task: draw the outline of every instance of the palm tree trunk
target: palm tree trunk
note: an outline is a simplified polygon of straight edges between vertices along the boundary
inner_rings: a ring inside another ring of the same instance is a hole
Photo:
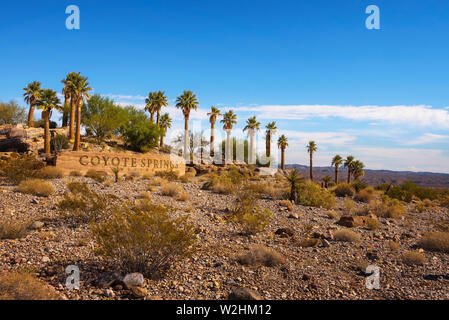
[[[250,129],[250,164],[255,164],[255,131],[254,129]]]
[[[44,120],[44,153],[46,154],[50,154],[51,150],[50,149],[50,132],[49,115],[49,111],[43,111],[42,113],[42,117]]]
[[[164,145],[164,134],[162,134],[160,140],[160,147],[162,148]]]
[[[77,109],[76,126],[76,130],[75,141],[73,151],[79,151],[80,147],[80,136],[81,118],[81,100],[78,104]]]
[[[30,101],[30,107],[28,116],[28,120],[27,123],[29,127],[33,127],[34,123],[34,118],[35,102],[33,98],[33,101]]]
[[[69,95],[65,95],[64,105],[62,121],[62,127],[66,127],[68,126],[69,114],[67,108],[69,104],[69,100],[70,96]]]
[[[337,165],[335,167],[335,183],[338,184],[338,179],[339,181],[338,176],[338,169],[339,169]]]
[[[310,178],[313,183],[313,153],[310,153]]]
[[[226,163],[230,163],[232,162],[231,155],[231,130],[229,129],[226,130],[227,135],[226,148],[226,160],[225,158]]]
[[[150,118],[151,123],[154,123],[154,112],[151,112],[150,115],[151,115]]]
[[[268,159],[271,155],[271,133],[269,132],[267,132],[266,139],[266,156]]]
[[[282,148],[281,151],[281,169],[284,170],[285,170],[285,148]]]
[[[348,178],[347,183],[350,184],[351,182],[351,171],[349,167],[348,168]]]
[[[189,143],[189,118],[187,117],[185,117],[185,128],[184,145],[184,157],[186,161],[186,162],[190,160],[189,147],[188,149]]]
[[[73,143],[75,139],[75,120],[76,104],[76,100],[75,96],[72,95],[71,100],[70,113],[69,130],[69,134],[70,142],[72,142]]]
[[[160,125],[161,111],[159,108],[157,111],[157,119],[156,124],[159,126]]]
[[[215,138],[215,122],[212,122],[211,125],[211,129],[210,146],[210,155],[212,159],[212,161],[215,155],[215,148],[214,144]]]

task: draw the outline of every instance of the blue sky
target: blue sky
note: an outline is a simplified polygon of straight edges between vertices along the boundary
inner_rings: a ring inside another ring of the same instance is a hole
[[[319,148],[315,161],[317,165],[328,165],[332,156],[339,152],[342,156],[352,154],[366,163],[367,168],[422,171],[449,172],[449,2],[432,0],[380,1],[374,0],[316,1],[136,1],[74,1],[18,1],[1,3],[0,33],[3,46],[0,52],[0,100],[7,101],[13,99],[24,105],[21,90],[28,82],[39,80],[46,87],[61,91],[61,80],[68,72],[76,71],[88,76],[95,93],[111,96],[122,105],[133,104],[139,106],[150,91],[165,90],[171,102],[184,90],[192,90],[197,94],[201,105],[199,111],[192,115],[192,127],[208,129],[206,114],[211,105],[236,111],[240,120],[234,134],[240,135],[246,119],[254,114],[264,126],[269,121],[276,121],[281,133],[285,133],[291,142],[287,155],[287,163],[307,163],[306,142],[316,140]],[[69,31],[65,27],[66,7],[72,4],[78,5],[81,11],[81,29]],[[365,8],[372,3],[380,8],[381,30],[367,30]],[[167,108],[175,119],[175,130],[182,126],[181,115],[172,108]]]

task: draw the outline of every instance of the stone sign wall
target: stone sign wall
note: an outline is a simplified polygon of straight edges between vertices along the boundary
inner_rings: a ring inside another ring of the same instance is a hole
[[[65,152],[57,156],[56,162],[56,166],[68,174],[73,171],[78,171],[83,174],[92,169],[106,173],[113,176],[113,169],[118,167],[122,169],[119,174],[124,174],[136,172],[141,174],[172,170],[182,176],[185,174],[185,163],[183,159],[177,156],[127,153],[89,152]]]

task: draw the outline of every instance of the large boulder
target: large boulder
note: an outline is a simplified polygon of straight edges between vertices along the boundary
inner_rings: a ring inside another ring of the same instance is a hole
[[[256,292],[250,289],[243,287],[234,287],[228,298],[230,300],[262,300],[262,297]]]

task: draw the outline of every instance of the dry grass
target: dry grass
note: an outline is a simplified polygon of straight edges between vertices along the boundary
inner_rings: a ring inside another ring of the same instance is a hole
[[[388,243],[388,247],[389,247],[391,251],[398,251],[400,248],[400,244],[394,241],[389,241]]]
[[[437,210],[437,206],[432,200],[426,199],[422,201],[417,201],[419,202],[415,203],[414,207],[417,212],[422,213],[428,211]]]
[[[366,221],[367,228],[371,230],[375,230],[379,228],[379,224],[377,219],[372,218],[368,217]]]
[[[59,168],[48,166],[42,169],[37,173],[37,177],[41,179],[49,179],[47,180],[56,179],[60,179],[64,177],[64,175],[63,171]]]
[[[314,238],[307,238],[302,240],[297,244],[301,247],[306,247],[304,248],[313,247],[317,247],[320,243],[320,239]]]
[[[254,246],[250,251],[243,255],[239,256],[237,260],[240,264],[245,265],[254,266],[263,265],[269,267],[273,267],[285,263],[285,259],[278,253],[266,247],[262,246]]]
[[[335,240],[339,241],[350,242],[359,242],[361,239],[360,235],[348,229],[341,229],[343,230],[339,230],[335,231],[334,236]]]
[[[353,197],[355,193],[355,191],[353,187],[349,184],[345,183],[341,183],[337,185],[333,191],[337,197]]]
[[[37,179],[32,179],[30,180],[22,181],[17,188],[17,190],[23,193],[30,194],[43,197],[48,197],[55,192],[55,189],[53,185],[49,182],[43,180]]]
[[[99,172],[95,170],[91,169],[85,174],[85,178],[86,177],[90,178],[100,183],[104,182],[105,180],[105,175],[100,172]]]
[[[283,207],[287,208],[292,207],[292,204],[290,200],[283,200],[279,202],[279,204],[282,208]]]
[[[161,186],[160,191],[163,196],[175,197],[179,195],[180,193],[180,187],[174,183],[166,183]]]
[[[190,198],[189,194],[184,192],[185,193],[182,193],[179,195],[177,200],[182,202],[186,202],[190,200]]]
[[[145,180],[152,180],[150,179],[154,178],[154,173],[146,173],[142,175],[142,179]]]
[[[424,265],[428,261],[426,257],[421,253],[412,251],[406,251],[401,257],[402,262],[408,265]]]
[[[425,234],[418,244],[420,247],[426,250],[431,251],[435,251],[440,252],[449,253],[449,233],[447,232],[430,232],[432,233]]]
[[[151,199],[152,197],[151,193],[149,192],[144,191],[140,193],[139,194],[137,198],[140,199]]]
[[[213,191],[220,194],[232,194],[235,188],[235,187],[231,182],[227,182],[223,181],[224,182],[219,182],[215,184],[212,188]]]
[[[377,216],[385,218],[394,218],[392,219],[400,218],[406,211],[405,207],[396,199],[392,199],[386,196],[384,196],[381,200],[377,200],[371,201],[370,206],[370,211]]]
[[[327,215],[329,219],[333,219],[335,220],[339,218],[339,217],[338,213],[333,210],[331,210],[327,212]]]
[[[194,177],[195,177],[194,175],[190,173],[186,173],[186,174],[180,177],[179,180],[179,181],[183,183],[187,183],[191,182]]]
[[[29,221],[22,221],[4,220],[0,222],[0,238],[1,240],[10,239],[19,239],[25,237],[27,233],[29,224]]]
[[[366,203],[370,203],[371,201],[375,199],[375,190],[371,187],[367,187],[356,194],[354,198],[355,200]]]
[[[149,186],[160,186],[169,182],[165,179],[160,177],[156,177],[152,178],[149,182]]]
[[[70,174],[71,177],[81,177],[82,175],[82,173],[78,171],[71,171]]]
[[[58,298],[57,294],[46,285],[29,274],[18,272],[9,272],[0,274],[0,300],[25,300],[27,301],[32,300],[57,300]]]

